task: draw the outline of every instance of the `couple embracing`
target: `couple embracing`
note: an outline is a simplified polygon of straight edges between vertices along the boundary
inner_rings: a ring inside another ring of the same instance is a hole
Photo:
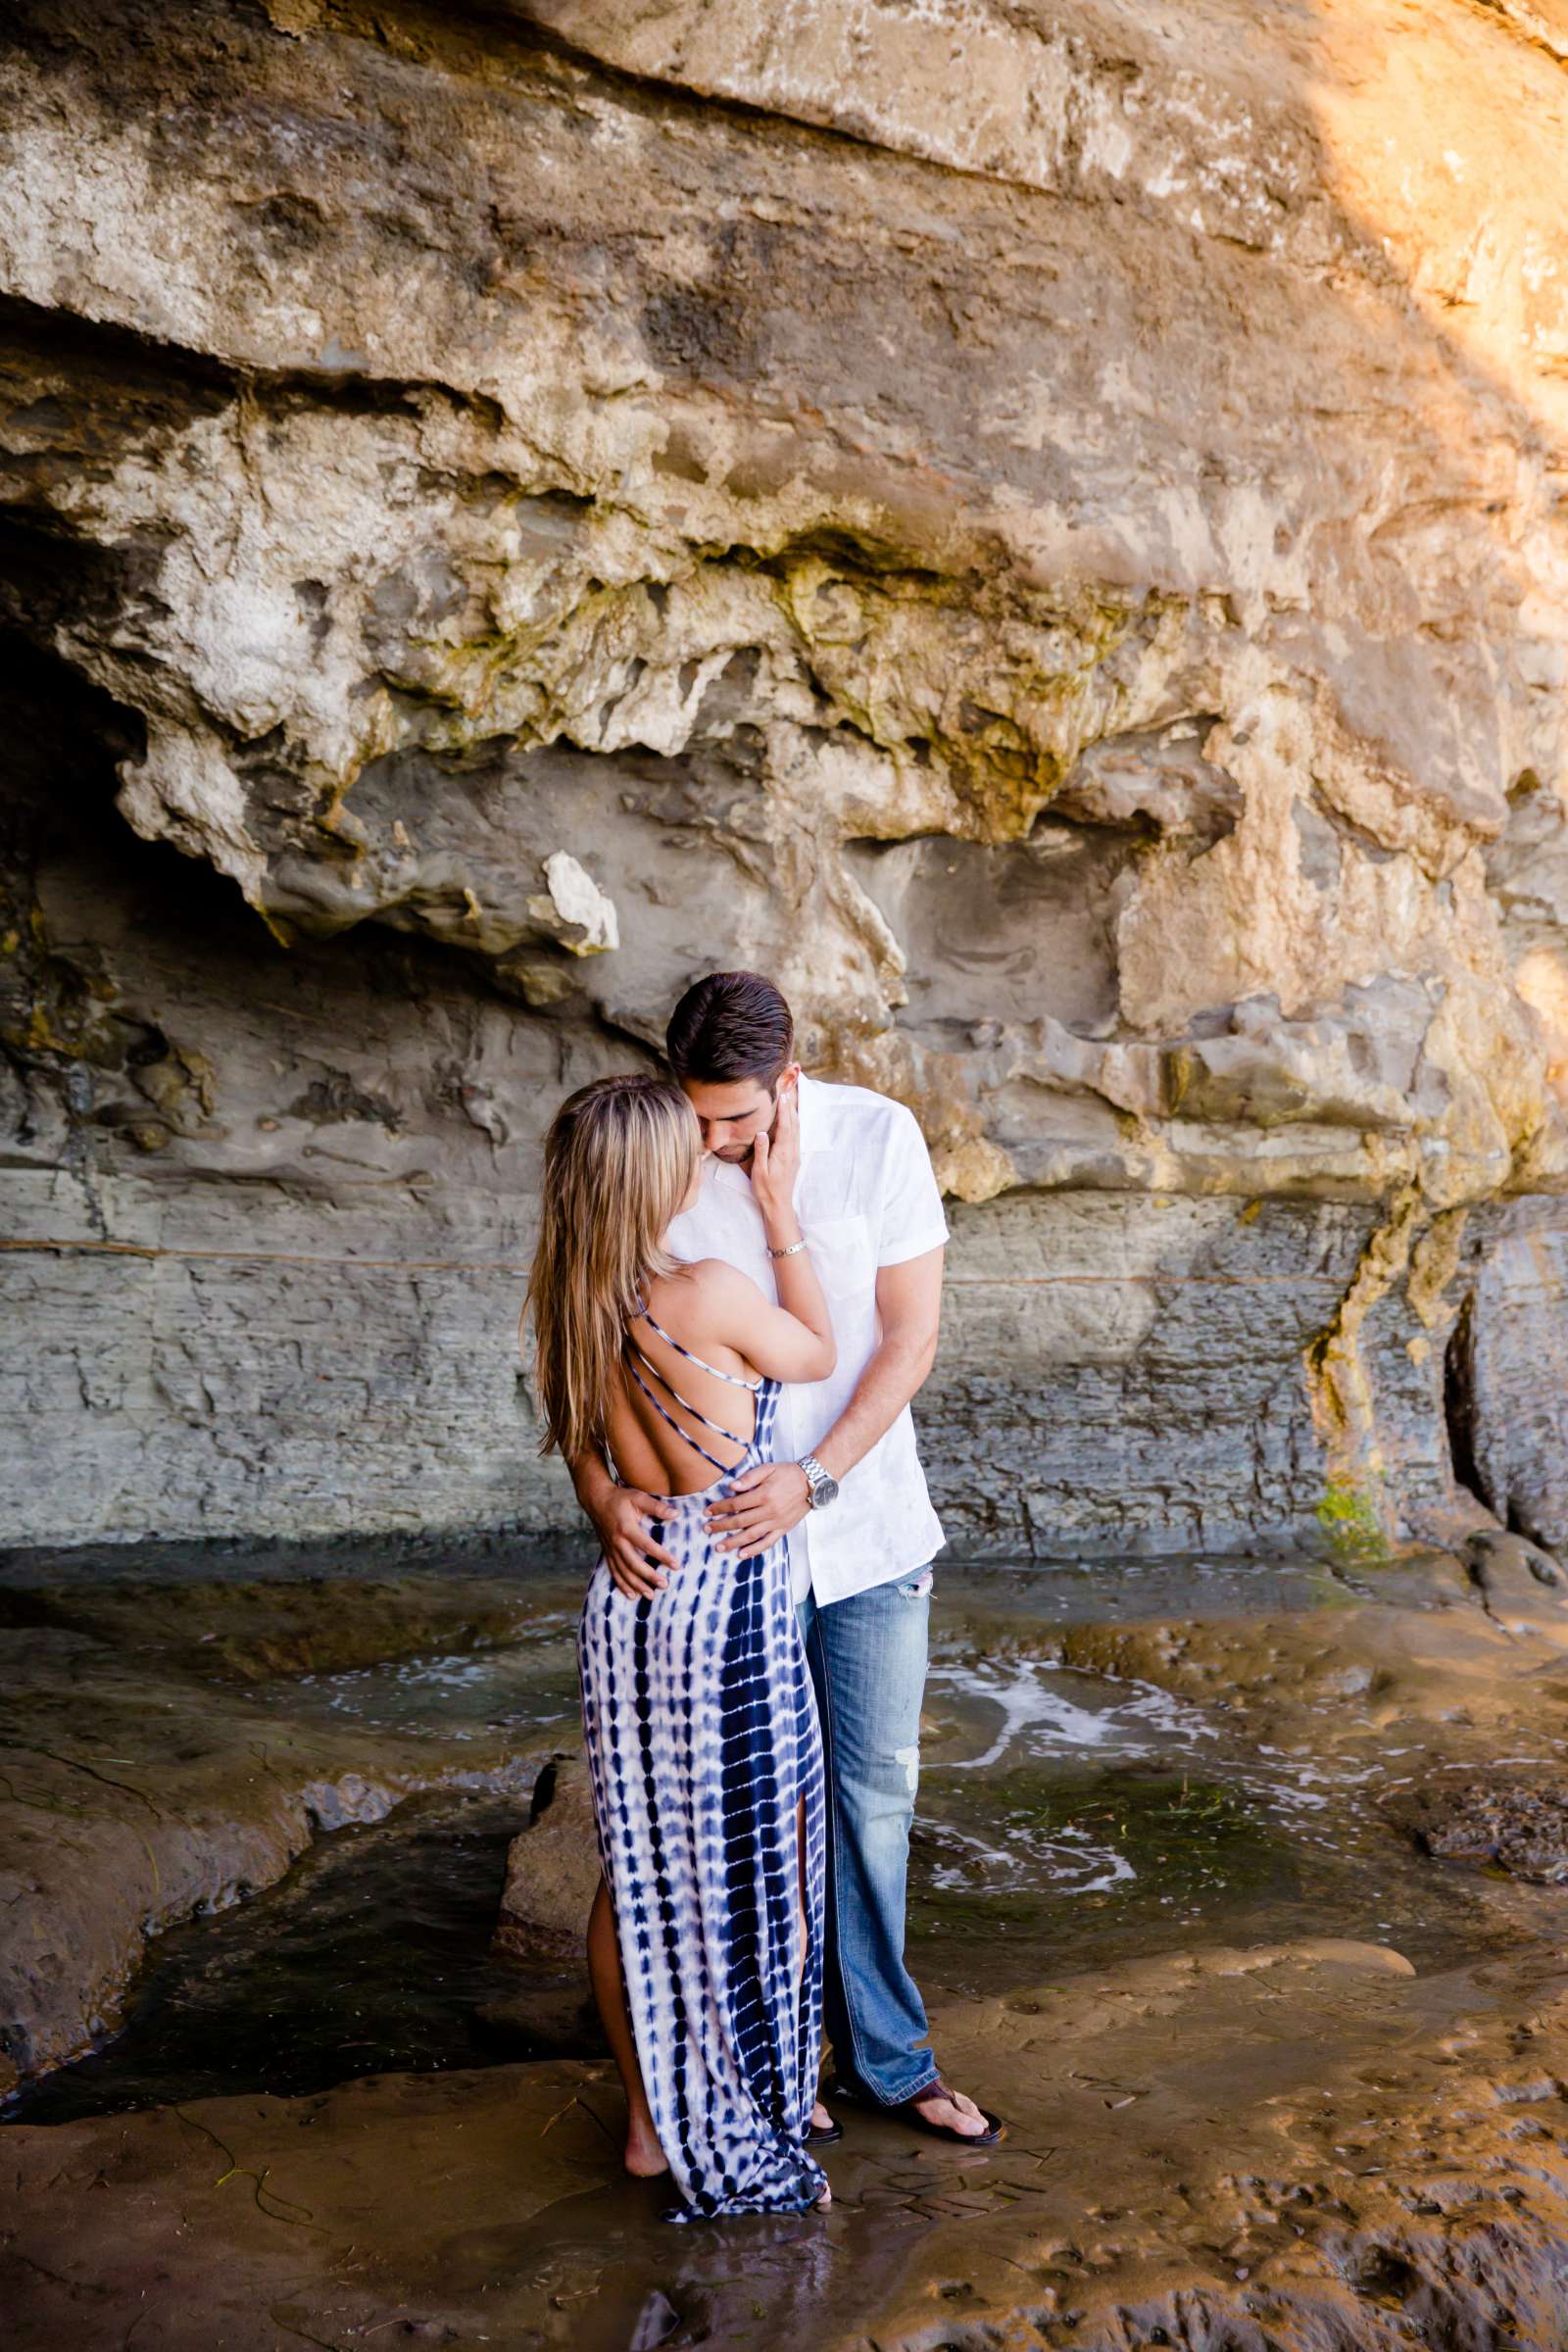
[[[603,1879],[588,1926],[589,1972],[628,2102],[627,2170],[673,2176],[676,2221],[825,2207],[830,2191],[813,2148],[843,2136],[816,2090],[824,2022],[834,2054],[834,2099],[883,2111],[964,2145],[992,2145],[1003,2127],[937,2073],[920,1995],[904,1963],[906,1881],[926,1661],[932,1554],[944,1540],[925,1490],[908,1406],[935,1355],[946,1222],[924,1144],[911,1113],[873,1092],[811,1080],[794,1058],[793,1017],[778,989],[755,973],[714,973],[686,992],[666,1030],[671,1081],[637,1075],[596,1081],[564,1103],[547,1138],[540,1237],[529,1292],[545,1449],[560,1448],[603,1547],[579,1622],[578,1663]]]

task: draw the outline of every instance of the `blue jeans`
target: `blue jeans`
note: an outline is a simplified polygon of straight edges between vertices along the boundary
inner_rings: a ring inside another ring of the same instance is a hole
[[[886,2104],[906,2099],[937,2079],[922,1999],[905,1965],[907,1852],[918,1776],[920,1711],[927,1666],[931,1570],[917,1571],[821,1607],[809,1593],[797,1610],[818,1700],[827,1771],[827,1882],[824,2015],[839,2082]]]

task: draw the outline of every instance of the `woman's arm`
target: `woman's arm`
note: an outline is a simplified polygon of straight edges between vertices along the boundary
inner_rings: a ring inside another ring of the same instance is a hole
[[[724,1259],[707,1259],[689,1269],[696,1278],[695,1318],[703,1337],[733,1348],[764,1375],[791,1383],[823,1380],[836,1366],[836,1348],[827,1303],[808,1248],[796,1247],[803,1240],[793,1204],[793,1189],[800,1162],[798,1107],[793,1088],[782,1091],[772,1138],[760,1136],[754,1147],[751,1179],[769,1248],[792,1252],[774,1259],[777,1305],[755,1283]]]
[[[790,1254],[773,1256],[773,1270],[778,1305],[773,1311],[802,1326],[817,1344],[815,1351],[795,1360],[811,1368],[783,1370],[762,1361],[749,1346],[747,1349],[758,1369],[772,1377],[794,1381],[825,1379],[836,1366],[836,1346],[827,1303],[808,1247],[799,1248],[803,1238],[792,1198],[801,1163],[798,1095],[793,1084],[780,1094],[776,1121],[771,1135],[760,1134],[754,1146],[750,1176],[769,1250],[788,1250]],[[766,1300],[757,1294],[765,1313]]]
[[[826,1377],[836,1365],[836,1348],[827,1319],[826,1303],[813,1269],[792,1283],[791,1288],[805,1295],[799,1311],[769,1301],[756,1283],[725,1261],[710,1258],[693,1267],[697,1288],[694,1339],[717,1343],[735,1350],[759,1372],[782,1382],[812,1382]],[[804,1250],[787,1263],[798,1269],[808,1254]],[[809,1319],[819,1313],[822,1330]],[[808,1304],[812,1293],[819,1305]]]

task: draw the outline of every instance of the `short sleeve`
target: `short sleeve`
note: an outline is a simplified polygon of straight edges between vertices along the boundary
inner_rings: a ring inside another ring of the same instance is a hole
[[[897,1265],[945,1245],[950,1237],[927,1147],[915,1117],[905,1105],[892,1103],[884,1155],[877,1223],[877,1266]]]

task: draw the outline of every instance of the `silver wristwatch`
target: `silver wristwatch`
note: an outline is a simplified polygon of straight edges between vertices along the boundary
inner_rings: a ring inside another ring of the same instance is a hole
[[[840,1493],[839,1484],[811,1454],[808,1453],[799,1459],[799,1465],[808,1477],[809,1491],[809,1504],[812,1509],[821,1508],[832,1502]]]

